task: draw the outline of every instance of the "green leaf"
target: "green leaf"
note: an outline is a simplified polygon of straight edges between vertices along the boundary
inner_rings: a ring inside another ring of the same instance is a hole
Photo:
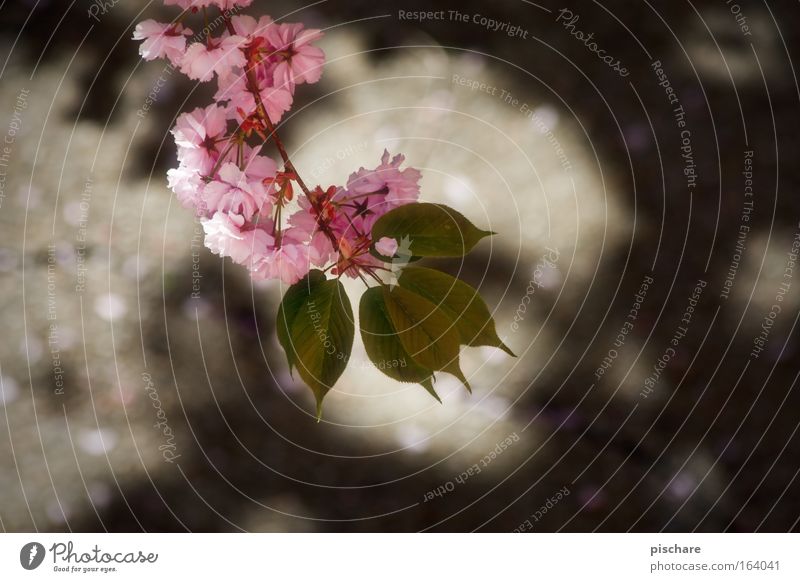
[[[296,359],[296,353],[291,341],[290,332],[295,318],[301,309],[312,288],[326,280],[325,274],[318,270],[311,270],[305,278],[290,287],[285,294],[277,313],[276,327],[278,339],[286,354],[288,366],[291,374],[295,365]]]
[[[494,321],[486,304],[475,289],[468,284],[443,272],[423,267],[411,266],[403,269],[398,281],[400,286],[415,292],[434,303],[452,319],[456,326],[462,344],[470,346],[491,346],[500,348],[513,357],[517,357],[497,335]]]
[[[361,335],[367,354],[375,367],[392,379],[402,382],[420,383],[437,401],[442,402],[432,385],[433,371],[418,364],[403,346],[389,316],[381,287],[372,287],[363,294],[360,302],[359,315]]]
[[[354,320],[351,305],[343,287],[338,280],[326,280],[324,274],[313,270],[307,277],[291,287],[287,292],[279,311],[278,321],[279,339],[286,352],[290,366],[294,365],[305,382],[311,389],[316,399],[317,417],[321,416],[322,401],[346,368],[351,353],[354,335]]]
[[[387,313],[404,349],[418,365],[433,371],[445,371],[457,377],[471,393],[471,389],[459,366],[459,337],[456,327],[450,318],[432,302],[409,290],[398,286],[391,287],[381,286],[382,293]]]
[[[399,241],[404,237],[410,237],[410,253],[415,256],[430,257],[460,257],[469,252],[481,239],[495,233],[480,230],[461,214],[455,210],[443,205],[428,203],[413,203],[401,206],[383,215],[374,225],[372,231],[372,239],[376,241],[384,237],[394,238]]]

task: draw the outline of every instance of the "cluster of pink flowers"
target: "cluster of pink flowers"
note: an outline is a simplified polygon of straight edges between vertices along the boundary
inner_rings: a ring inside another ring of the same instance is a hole
[[[166,5],[177,5],[184,10],[172,24],[147,20],[136,25],[134,39],[141,40],[140,53],[145,60],[164,58],[191,79],[201,82],[217,81],[214,104],[180,115],[172,132],[177,146],[179,166],[168,172],[168,183],[182,205],[193,210],[202,221],[209,250],[246,267],[254,279],[279,279],[290,285],[298,281],[313,267],[331,266],[334,273],[355,277],[384,265],[369,252],[374,247],[384,257],[392,257],[398,248],[394,239],[371,240],[371,229],[376,220],[392,208],[418,200],[420,172],[412,168],[400,169],[405,156],[384,154],[379,165],[371,171],[363,168],[351,174],[345,185],[307,188],[291,163],[274,127],[291,107],[296,86],[319,81],[326,56],[314,43],[323,33],[296,23],[277,23],[267,16],[230,15],[232,10],[249,6],[253,0],[165,0]],[[220,34],[195,35],[183,20],[213,7],[223,12]],[[281,155],[281,165],[261,152],[267,141],[274,141]],[[294,196],[298,186],[303,195]]]

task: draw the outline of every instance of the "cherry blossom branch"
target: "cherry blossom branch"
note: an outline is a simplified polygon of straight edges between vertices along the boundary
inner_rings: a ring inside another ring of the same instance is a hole
[[[172,131],[178,148],[178,167],[168,170],[168,183],[182,205],[195,210],[203,223],[207,248],[248,268],[254,279],[279,279],[294,285],[315,266],[347,277],[379,280],[385,257],[393,256],[398,242],[388,236],[372,241],[372,229],[378,219],[396,207],[418,199],[420,171],[401,167],[405,157],[384,152],[376,169],[361,168],[351,174],[346,185],[325,187],[303,181],[277,129],[281,115],[290,108],[297,85],[319,82],[325,53],[313,44],[323,33],[296,23],[276,23],[267,16],[232,15],[231,9],[249,6],[253,0],[206,0],[195,10],[195,0],[169,0],[184,9],[173,23],[164,23],[149,19],[137,24],[133,37],[142,42],[138,50],[145,60],[164,58],[189,78],[204,83],[217,79],[218,91],[212,104],[180,114]],[[205,27],[199,35],[183,24],[184,17],[197,13]],[[300,203],[291,208],[293,186],[304,193]],[[264,151],[268,142],[274,143],[279,155],[274,160]],[[209,6],[219,9],[220,17],[211,24]],[[218,37],[211,32],[218,23],[224,31]],[[238,128],[229,127],[232,119],[238,120]]]
[[[245,72],[248,91],[253,95],[256,105],[256,109],[259,119],[263,122],[278,150],[284,163],[285,169],[293,174],[296,181],[316,212],[318,217],[321,217],[322,209],[303,180],[292,162],[275,126],[270,119],[260,93],[254,71],[248,62],[245,68]],[[341,253],[340,246],[336,236],[322,220],[318,220],[318,225],[323,233],[327,236],[336,252]],[[236,32],[229,16],[223,12],[222,15],[225,19],[226,27],[231,35],[235,36]]]
[[[414,253],[423,256],[461,256],[490,232],[478,229],[457,211],[435,204],[417,204],[421,171],[404,165],[405,156],[384,151],[376,168],[357,168],[342,185],[306,184],[295,167],[275,126],[293,103],[296,86],[320,81],[326,53],[314,44],[324,33],[297,23],[276,23],[267,15],[230,14],[253,4],[253,0],[164,0],[184,10],[172,24],[148,19],[137,24],[133,34],[144,60],[166,59],[190,79],[203,83],[218,81],[212,104],[179,114],[172,131],[177,149],[178,166],[167,171],[168,184],[182,206],[195,211],[205,233],[206,248],[246,268],[254,280],[274,279],[291,286],[280,309],[278,338],[292,365],[314,392],[319,417],[322,400],[345,369],[351,352],[355,330],[350,302],[339,278],[359,278],[367,288],[359,307],[365,350],[375,364],[385,364],[387,356],[394,357],[405,336],[384,332],[387,324],[392,331],[407,327],[409,316],[416,327],[448,322],[449,312],[460,308],[460,298],[446,312],[427,299],[456,284],[451,277],[427,268],[412,267],[404,270],[405,292],[389,296],[384,278],[396,275],[397,259],[408,255],[414,238]],[[415,352],[421,354],[413,375],[438,400],[432,385],[434,372],[448,371],[470,387],[457,365],[461,327],[458,334],[428,333],[435,341]],[[470,326],[470,337],[513,354],[497,336],[485,307],[464,315],[463,325]],[[198,13],[205,27],[198,35],[182,23],[186,16]],[[460,281],[458,297],[478,293]],[[209,6],[217,7],[222,15],[210,24]],[[265,151],[269,141],[274,143],[281,160]],[[410,379],[390,373],[384,365],[383,372],[396,379]],[[415,293],[415,284],[431,288]],[[405,314],[388,307],[394,301]],[[293,199],[297,187],[305,198]],[[323,327],[319,310],[326,309]],[[211,34],[222,23],[221,34]],[[332,302],[332,292],[341,300]]]

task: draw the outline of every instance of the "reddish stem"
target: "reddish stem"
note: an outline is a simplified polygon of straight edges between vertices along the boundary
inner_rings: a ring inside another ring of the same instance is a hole
[[[321,216],[322,207],[315,199],[295,168],[275,127],[268,115],[262,100],[253,69],[248,62],[245,71],[248,91],[252,94],[256,103],[256,111],[259,117],[269,131],[269,136],[275,144],[283,160],[286,171],[293,173],[296,181],[316,212],[318,217]],[[336,251],[340,250],[337,238],[328,225],[318,219],[318,225],[320,229],[328,238]],[[236,32],[229,17],[226,17],[226,26],[231,35],[235,36]]]

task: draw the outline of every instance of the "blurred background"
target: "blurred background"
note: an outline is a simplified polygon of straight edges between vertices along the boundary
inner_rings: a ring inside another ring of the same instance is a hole
[[[177,12],[156,2],[12,0],[0,2],[0,281],[0,526],[6,531],[782,531],[798,528],[800,452],[797,409],[800,217],[797,59],[800,7],[793,1],[564,2],[515,0],[442,2],[329,0],[308,4],[257,0],[245,12],[321,28],[328,62],[320,84],[301,86],[280,131],[306,182],[339,185],[359,166],[374,167],[384,149],[407,154],[408,164],[423,170],[422,199],[456,207],[478,225],[500,233],[446,269],[479,288],[495,315],[499,334],[519,358],[488,348],[465,348],[462,358],[474,394],[443,375],[437,385],[442,406],[418,386],[395,383],[370,366],[358,338],[349,368],[326,400],[323,421],[316,423],[310,391],[290,376],[273,330],[280,284],[253,285],[243,270],[202,249],[202,228],[166,188],[166,170],[176,164],[170,130],[178,113],[210,102],[214,90],[140,58],[131,30],[143,18],[172,19]],[[407,15],[418,10],[444,10],[436,21]],[[361,283],[349,287],[356,302]]]

